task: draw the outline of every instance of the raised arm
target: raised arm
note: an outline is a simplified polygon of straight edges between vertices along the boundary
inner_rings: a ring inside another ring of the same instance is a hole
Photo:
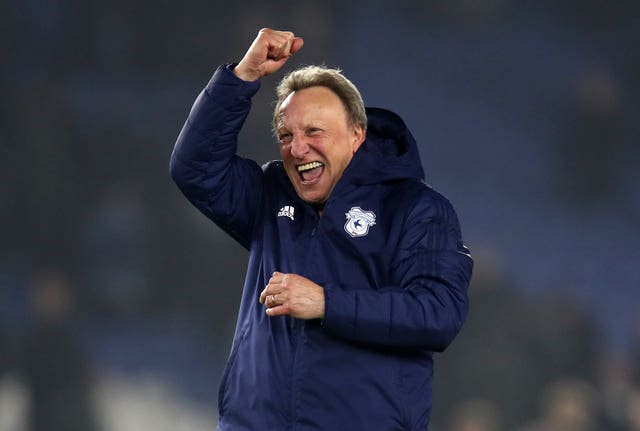
[[[262,171],[256,162],[237,156],[237,137],[250,110],[252,97],[259,89],[259,78],[279,70],[289,57],[302,47],[302,39],[294,37],[292,33],[262,29],[240,63],[235,68],[227,65],[219,67],[208,84],[196,100],[175,145],[170,162],[171,176],[190,202],[227,232],[245,247],[249,247],[249,236],[262,193]]]

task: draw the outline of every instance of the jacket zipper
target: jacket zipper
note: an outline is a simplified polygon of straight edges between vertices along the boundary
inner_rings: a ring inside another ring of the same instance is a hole
[[[297,381],[298,367],[304,343],[304,334],[306,323],[304,320],[294,319],[293,326],[295,336],[294,341],[295,342],[293,363],[292,367],[291,416],[291,429],[294,431],[297,427],[297,412],[298,392],[300,389],[300,382]],[[310,243],[309,250],[313,250],[315,246],[316,237],[321,219],[318,213],[310,205],[306,204],[307,210],[313,218],[313,226],[311,230],[309,243]],[[308,259],[303,271],[299,274],[306,277],[309,275],[308,266],[311,259]]]

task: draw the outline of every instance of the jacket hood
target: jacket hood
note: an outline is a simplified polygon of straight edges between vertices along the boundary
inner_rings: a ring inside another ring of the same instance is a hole
[[[414,178],[424,180],[424,172],[415,139],[399,115],[386,109],[370,107],[366,109],[368,120],[367,134],[366,139],[356,153],[343,175],[347,181],[356,184],[373,184],[403,179]]]

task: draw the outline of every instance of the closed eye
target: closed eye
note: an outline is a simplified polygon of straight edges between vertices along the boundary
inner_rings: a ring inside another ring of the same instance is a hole
[[[285,144],[290,143],[292,139],[292,135],[289,133],[282,133],[278,135],[278,139],[281,144]]]
[[[308,128],[306,131],[307,136],[314,136],[320,134],[322,131],[322,129],[318,128]]]

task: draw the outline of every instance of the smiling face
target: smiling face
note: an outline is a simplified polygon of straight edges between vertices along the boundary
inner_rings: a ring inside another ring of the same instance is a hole
[[[349,124],[347,113],[341,100],[334,92],[326,87],[316,86],[291,93],[281,104],[277,124],[277,134],[285,170],[298,195],[306,202],[318,205],[324,204],[357,150],[365,138],[364,128],[360,125]]]

